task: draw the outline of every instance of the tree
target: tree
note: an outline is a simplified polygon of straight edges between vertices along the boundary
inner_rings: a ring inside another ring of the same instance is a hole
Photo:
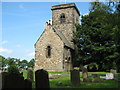
[[[35,60],[33,59],[31,59],[28,64],[28,68],[29,67],[33,68],[34,66],[34,64]]]
[[[13,65],[15,65],[15,58],[9,58],[11,57],[7,58],[6,63],[7,61],[8,66]]]
[[[4,57],[0,55],[0,67],[2,70],[5,66],[6,67],[7,64],[6,61],[5,57]]]
[[[28,61],[27,60],[23,60],[20,62],[20,66],[24,68],[28,67]]]
[[[20,73],[18,67],[14,65],[10,65],[8,68],[8,72],[10,73],[14,73],[19,74]]]
[[[108,70],[114,67],[116,63],[115,63],[114,59],[118,58],[117,57],[116,48],[113,37],[114,31],[113,27],[114,25],[112,24],[113,18],[112,18],[113,16],[111,8],[110,8],[104,4],[99,2],[92,2],[91,5],[90,11],[89,15],[82,16],[82,21],[81,25],[76,25],[76,32],[74,33],[74,37],[73,42],[77,45],[78,49],[78,58],[79,62],[80,62],[84,65],[92,63],[94,63],[98,64],[98,70]]]
[[[115,22],[114,25],[115,25],[113,29],[114,29],[114,40],[116,47],[116,55],[117,53],[116,57],[117,57],[115,61],[117,66],[117,71],[120,72],[120,2],[115,5],[116,6],[116,10],[114,14],[113,14],[115,18]]]

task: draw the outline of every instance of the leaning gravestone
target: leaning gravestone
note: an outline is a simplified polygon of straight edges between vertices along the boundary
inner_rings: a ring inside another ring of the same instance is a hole
[[[80,75],[79,70],[74,69],[72,70],[71,71],[71,82],[73,86],[79,86],[80,84]]]
[[[88,78],[88,74],[87,67],[85,65],[82,69],[82,72],[83,78]]]
[[[37,70],[35,73],[35,77],[36,87],[37,90],[41,88],[45,88],[49,89],[50,88],[49,81],[48,72],[46,70],[40,69],[41,70]]]

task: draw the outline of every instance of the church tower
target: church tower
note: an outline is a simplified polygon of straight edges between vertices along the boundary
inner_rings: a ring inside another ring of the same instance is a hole
[[[67,3],[69,4],[64,4],[56,5],[52,6],[52,10],[51,8],[52,12],[52,24],[54,28],[62,32],[67,39],[72,46],[73,44],[71,41],[73,37],[73,31],[75,31],[75,24],[78,24],[79,22],[79,18],[80,14],[79,11],[76,6],[75,3]]]

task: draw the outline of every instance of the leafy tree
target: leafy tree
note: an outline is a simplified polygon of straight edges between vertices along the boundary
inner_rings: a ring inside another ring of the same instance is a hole
[[[28,65],[28,61],[27,60],[23,60],[20,62],[20,66],[24,68],[26,68]]]
[[[0,67],[1,69],[5,67],[6,67],[7,64],[6,61],[5,57],[4,57],[0,55]]]
[[[16,66],[19,67],[20,67],[20,61],[21,63],[20,59],[17,59],[17,57],[14,61]]]
[[[116,66],[114,65],[116,64],[114,60],[117,58],[118,54],[116,52],[116,48],[113,37],[114,31],[113,26],[114,26],[112,22],[113,22],[113,16],[112,11],[109,7],[102,3],[98,2],[92,2],[91,5],[90,11],[89,15],[82,16],[82,21],[81,25],[76,25],[76,32],[74,34],[74,38],[73,40],[76,45],[77,45],[78,49],[78,58],[79,62],[83,64],[84,65],[92,63],[96,63],[98,66],[98,70],[108,70]]]
[[[28,64],[28,68],[29,67],[33,68],[34,66],[34,64],[35,60],[33,59],[31,59]]]
[[[13,65],[10,65],[8,68],[8,72],[12,73],[16,73],[19,74],[19,70],[17,66]]]
[[[15,58],[9,58],[11,57],[7,58],[6,62],[8,63],[8,66],[13,65],[15,65],[15,60],[14,62]]]

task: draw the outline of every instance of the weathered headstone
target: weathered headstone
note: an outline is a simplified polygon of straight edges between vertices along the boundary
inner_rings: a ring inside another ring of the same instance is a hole
[[[83,78],[88,78],[88,74],[87,67],[84,66],[82,69],[82,72]]]
[[[33,74],[34,76],[33,71],[32,69],[28,69],[27,72],[27,79],[31,81],[32,83],[33,80],[33,76],[34,78]]]
[[[35,77],[36,87],[37,90],[41,88],[45,88],[49,89],[50,87],[49,81],[48,72],[46,70],[40,69],[39,71],[38,69],[35,73]]]
[[[79,86],[80,84],[80,75],[79,70],[74,69],[72,70],[71,71],[71,82],[73,86]]]
[[[110,73],[114,73],[113,74],[117,73],[117,70],[112,69],[111,68]]]

